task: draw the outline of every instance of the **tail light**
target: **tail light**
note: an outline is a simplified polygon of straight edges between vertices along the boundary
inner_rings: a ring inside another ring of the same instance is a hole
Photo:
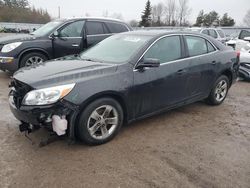
[[[236,52],[237,56],[237,62],[239,65],[240,61],[240,51],[238,51]]]

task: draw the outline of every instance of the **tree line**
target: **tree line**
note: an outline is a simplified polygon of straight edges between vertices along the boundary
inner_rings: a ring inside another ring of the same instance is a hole
[[[150,0],[147,0],[145,8],[143,12],[142,11],[141,21],[140,21],[138,26],[142,26],[146,27],[153,26],[192,26],[189,21],[189,17],[192,11],[192,10],[189,6],[189,0],[166,0],[164,3],[162,2],[152,6]],[[236,21],[227,14],[229,13],[225,13],[221,18],[220,16],[216,11],[212,11],[208,13],[205,13],[202,9],[197,17],[196,22],[193,26],[208,26],[206,27],[213,26],[234,26]],[[135,21],[132,21],[131,24],[136,25]]]
[[[11,22],[22,23],[20,22],[27,23],[32,23],[43,24],[49,22],[51,19],[50,15],[48,14],[47,10],[41,9],[36,9],[35,7],[31,7],[29,4],[28,0],[0,0],[0,22]]]

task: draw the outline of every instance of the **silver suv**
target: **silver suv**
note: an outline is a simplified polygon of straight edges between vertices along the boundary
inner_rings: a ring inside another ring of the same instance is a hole
[[[224,32],[221,28],[189,28],[188,30],[190,31],[197,32],[208,35],[223,43],[224,45],[227,40],[226,36]]]

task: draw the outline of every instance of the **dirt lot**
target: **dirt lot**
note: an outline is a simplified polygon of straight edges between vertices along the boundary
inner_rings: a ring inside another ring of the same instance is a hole
[[[9,77],[6,73],[0,72],[0,187],[78,187],[137,187],[233,187],[250,187],[250,83],[240,82],[233,86],[225,103],[217,107],[208,106],[201,102],[171,111],[167,113],[138,122],[124,127],[119,135],[108,144],[96,147],[89,147],[78,143],[74,145],[69,146],[65,140],[59,141],[43,148],[31,144],[17,129],[18,123],[9,111],[7,99]],[[47,134],[39,131],[31,136],[37,142]]]

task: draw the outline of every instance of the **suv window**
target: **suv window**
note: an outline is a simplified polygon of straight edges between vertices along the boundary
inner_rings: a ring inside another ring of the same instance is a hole
[[[144,56],[144,58],[152,58],[159,59],[161,64],[162,63],[163,63],[179,59],[181,58],[181,46],[180,37],[178,36],[169,36],[171,37],[166,37],[156,42],[147,52]]]
[[[214,38],[217,38],[218,36],[216,31],[212,29],[209,30],[209,35]]]
[[[209,35],[209,33],[207,29],[206,29],[201,32],[204,34]]]
[[[190,56],[195,56],[205,54],[207,53],[207,49],[206,40],[200,37],[190,36],[185,36],[186,42],[187,42],[187,46],[189,53]]]
[[[111,33],[116,33],[127,32],[128,30],[128,29],[125,25],[117,23],[107,22],[106,23],[106,24]]]
[[[81,37],[82,35],[83,26],[85,21],[77,21],[69,24],[59,31],[60,38],[61,37]]]
[[[103,23],[101,22],[96,22],[88,21],[86,24],[87,35],[92,35],[105,34],[104,27]]]
[[[250,37],[250,32],[246,30],[243,30],[240,32],[239,39],[244,39],[246,37]]]
[[[225,35],[223,31],[219,29],[217,31],[219,34],[221,38],[225,38]]]

